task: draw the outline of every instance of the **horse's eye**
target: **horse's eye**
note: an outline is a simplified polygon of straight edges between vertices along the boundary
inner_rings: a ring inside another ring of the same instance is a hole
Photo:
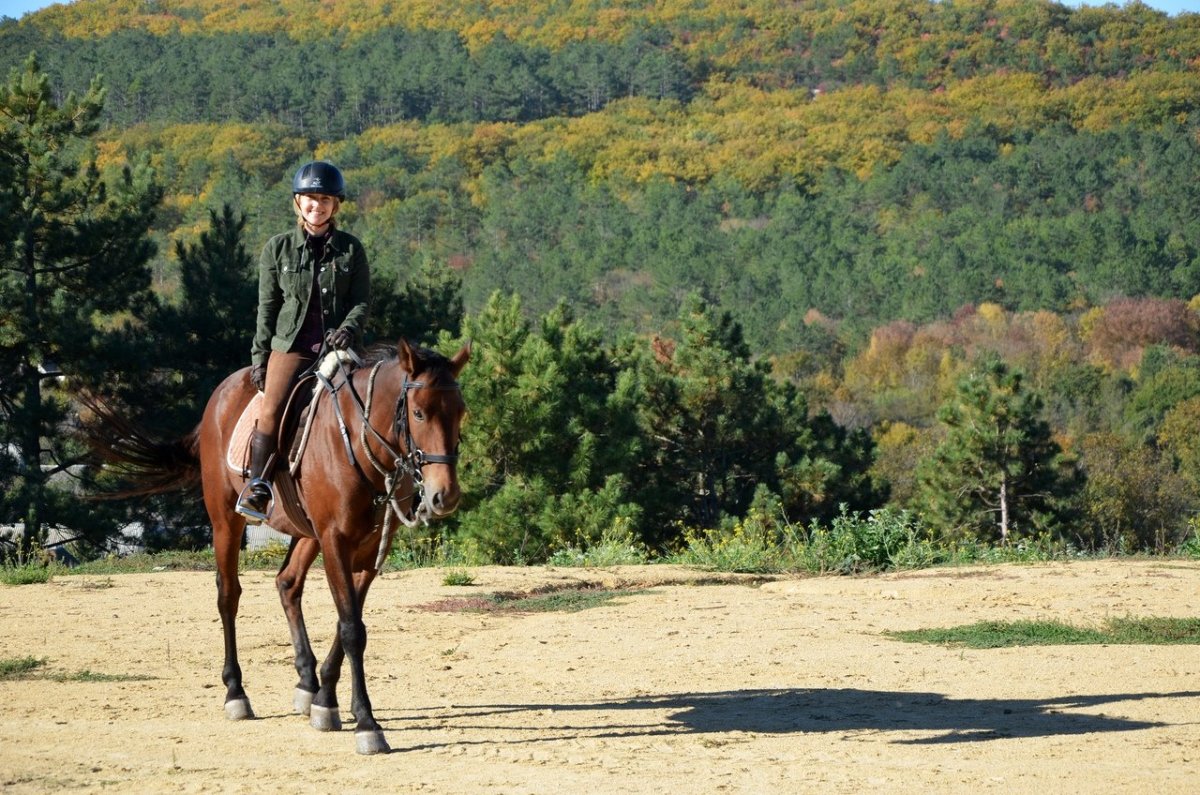
[[[419,422],[425,422],[425,413],[420,409],[414,409],[413,414],[414,419]]]

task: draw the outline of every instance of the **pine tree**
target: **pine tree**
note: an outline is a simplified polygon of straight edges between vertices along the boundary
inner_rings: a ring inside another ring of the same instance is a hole
[[[417,272],[411,275],[400,291],[384,268],[372,268],[372,306],[369,333],[373,340],[390,344],[396,343],[402,337],[416,343],[427,343],[436,339],[442,331],[455,338],[459,335],[464,314],[461,277],[448,267],[438,264],[431,258],[423,258]]]
[[[5,219],[0,246],[0,444],[1,522],[23,527],[16,554],[22,558],[44,541],[48,527],[70,528],[83,536],[101,536],[113,530],[61,482],[79,460],[67,432],[68,398],[47,375],[60,371],[72,386],[130,383],[135,366],[145,367],[144,352],[130,344],[138,317],[146,317],[154,303],[147,263],[155,249],[145,236],[161,193],[144,171],[125,170],[121,179],[106,183],[87,151],[87,141],[96,131],[105,93],[98,77],[81,98],[70,94],[60,106],[34,55],[0,89],[0,203]]]
[[[642,369],[645,400],[639,405],[641,429],[652,442],[649,470],[637,479],[647,486],[643,497],[654,515],[674,510],[674,516],[663,516],[665,527],[672,518],[692,526],[713,527],[723,514],[735,514],[747,505],[757,483],[770,481],[782,429],[768,397],[766,364],[752,362],[740,327],[729,314],[712,308],[698,293],[687,296],[680,311],[681,337],[678,342],[659,338],[652,343],[653,357]]]
[[[635,451],[631,416],[615,386],[616,370],[600,344],[599,332],[575,321],[564,305],[550,311],[536,327],[522,316],[520,301],[496,293],[478,315],[467,318],[465,326],[474,346],[473,361],[462,381],[471,416],[462,441],[460,477],[469,503],[457,519],[459,533],[498,561],[538,561],[557,548],[593,543],[618,522],[635,523],[638,512],[626,496],[627,457]]]
[[[195,244],[175,243],[175,253],[180,265],[181,299],[178,306],[165,307],[154,319],[155,337],[162,345],[158,365],[170,372],[160,392],[155,411],[176,432],[186,432],[197,422],[213,390],[227,375],[250,363],[250,341],[254,331],[257,296],[256,260],[247,252],[243,239],[246,219],[226,203],[220,212],[209,210],[210,225]],[[163,404],[177,419],[163,416]]]
[[[1025,388],[1023,374],[993,356],[958,382],[955,395],[940,408],[937,419],[947,428],[946,437],[933,454],[918,467],[919,492],[929,522],[949,537],[971,537],[1008,543],[1018,534],[1061,531],[1081,482],[1077,471],[1053,439],[1048,424],[1040,418],[1042,399]]]
[[[689,295],[679,313],[680,340],[654,339],[649,353],[634,364],[640,379],[636,410],[647,453],[638,459],[640,468],[634,477],[638,500],[646,511],[647,541],[656,545],[670,544],[681,523],[693,527],[713,527],[726,518],[744,515],[754,500],[770,492],[789,520],[803,523],[814,518],[833,518],[842,502],[859,511],[876,507],[883,501],[867,475],[874,449],[867,434],[840,429],[826,414],[809,415],[806,399],[793,387],[774,381],[767,361],[753,358],[738,323],[697,294]]]

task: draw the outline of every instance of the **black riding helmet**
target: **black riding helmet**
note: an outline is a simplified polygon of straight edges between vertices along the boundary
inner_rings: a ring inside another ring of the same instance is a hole
[[[343,176],[338,168],[329,163],[321,161],[316,161],[304,165],[297,170],[293,179],[293,194],[320,194],[334,196],[340,200],[345,200],[345,185]]]

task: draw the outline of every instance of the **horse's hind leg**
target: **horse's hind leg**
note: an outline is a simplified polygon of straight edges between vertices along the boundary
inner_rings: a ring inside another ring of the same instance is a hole
[[[242,671],[238,661],[235,624],[242,590],[238,575],[238,560],[244,523],[230,512],[219,509],[210,511],[210,518],[213,523],[213,541],[217,571],[218,609],[222,622],[225,656],[221,679],[226,686],[225,707],[226,716],[232,721],[253,718],[254,714],[242,685]]]
[[[316,670],[316,661],[307,632],[302,609],[302,599],[307,573],[320,550],[316,539],[296,537],[292,541],[284,561],[276,578],[276,585],[288,623],[295,654],[295,667],[299,676],[294,696],[293,708],[299,714],[310,715],[312,701],[319,688]]]

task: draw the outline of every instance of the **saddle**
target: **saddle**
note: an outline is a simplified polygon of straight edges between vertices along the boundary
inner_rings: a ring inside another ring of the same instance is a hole
[[[278,455],[287,450],[286,467],[277,464],[272,480],[277,500],[289,518],[304,535],[315,538],[316,532],[300,501],[296,480],[306,446],[311,419],[323,390],[315,372],[310,372],[299,379],[290,392],[280,422]],[[243,411],[236,424],[226,452],[226,465],[244,480],[250,477],[250,441],[257,423],[264,395],[257,391]],[[336,353],[331,353],[321,362],[320,371],[328,380],[340,365]],[[304,434],[296,433],[303,426]]]
[[[226,465],[244,479],[249,477],[250,465],[250,441],[256,426],[264,397],[263,393],[257,391],[239,417],[226,452]],[[289,450],[288,461],[290,470],[295,467],[293,460],[299,452],[295,432],[302,418],[306,417],[317,396],[316,390],[306,399],[301,396],[303,392],[312,388],[316,376],[308,375],[300,379],[294,387],[286,403],[279,433],[280,450]]]

